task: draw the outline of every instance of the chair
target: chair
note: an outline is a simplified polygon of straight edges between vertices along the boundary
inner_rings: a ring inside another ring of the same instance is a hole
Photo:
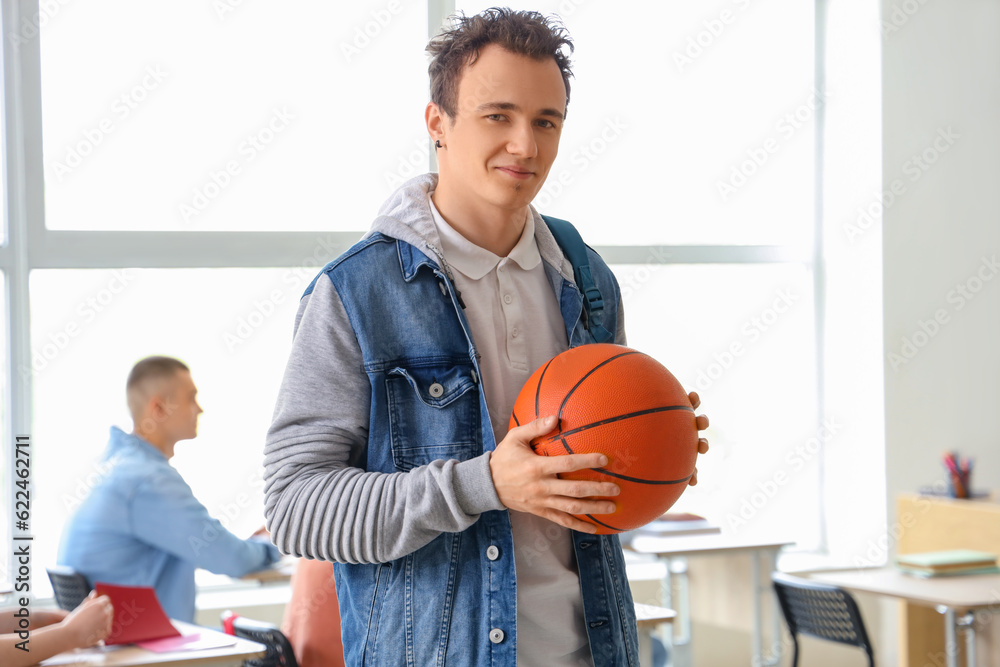
[[[71,611],[77,607],[89,594],[92,588],[86,578],[80,573],[68,566],[54,566],[45,568],[51,583],[58,608]]]
[[[792,667],[797,667],[799,654],[798,634],[804,634],[863,648],[867,655],[869,667],[874,667],[873,651],[857,604],[848,592],[838,587],[819,583],[781,573],[773,572],[772,580],[780,606],[792,636],[794,649]]]
[[[238,637],[255,641],[266,646],[267,652],[262,658],[247,660],[243,663],[244,667],[298,667],[291,645],[287,638],[275,625],[239,616],[230,611],[222,613],[222,621],[225,631]]]

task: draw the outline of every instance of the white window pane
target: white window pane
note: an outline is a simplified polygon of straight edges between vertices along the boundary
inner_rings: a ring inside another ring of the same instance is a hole
[[[9,417],[7,413],[8,397],[8,388],[7,356],[4,352],[0,357],[0,449],[5,459],[0,466],[0,491],[2,499],[0,503],[4,516],[0,524],[0,544],[11,544],[11,520],[7,520],[12,516],[13,507],[9,504],[12,497],[10,485],[13,481],[13,473],[14,463],[7,463],[14,460],[11,444],[8,440]],[[6,305],[6,274],[0,270],[0,350],[7,350],[6,325],[7,310]],[[12,582],[9,575],[11,554],[6,552],[0,559],[0,591],[10,590]]]
[[[138,359],[153,354],[175,355],[190,366],[202,409],[198,439],[179,443],[173,463],[211,513],[239,536],[248,536],[263,523],[263,488],[261,480],[264,441],[290,346],[295,309],[310,276],[293,269],[132,269],[122,270],[36,270],[31,276],[32,342],[34,365],[34,440],[37,454],[34,469],[37,503],[33,505],[36,531],[36,562],[54,562],[62,526],[91,484],[112,424],[131,431],[124,389],[129,370]],[[48,587],[45,575],[36,573],[35,587]]]
[[[96,0],[62,7],[43,27],[41,41],[44,148],[47,223],[52,229],[233,230],[366,230],[383,199],[404,175],[426,171],[428,148],[422,113],[427,100],[425,3],[418,2],[386,3],[382,0],[362,0],[352,3],[321,3],[296,0],[279,3],[233,3],[186,0],[165,3]],[[220,16],[220,8],[238,5]]]
[[[685,387],[700,394],[703,413],[710,417],[710,452],[698,458],[699,484],[683,494],[675,508],[704,515],[739,534],[793,536],[800,548],[816,547],[819,542],[818,449],[811,439],[817,437],[814,310],[811,272],[798,265],[711,265],[677,266],[651,264],[613,267],[623,289],[629,345],[653,356],[670,369]]]
[[[809,244],[813,225],[813,122],[817,100],[813,90],[813,3],[793,1],[754,3],[728,1],[669,3],[647,0],[630,3],[626,13],[621,5],[570,0],[507,3],[514,8],[560,14],[576,45],[571,100],[558,158],[536,203],[541,210],[577,222],[591,244],[684,244]],[[493,4],[476,0],[459,0],[456,7],[471,15]],[[691,49],[691,62],[676,62]],[[720,185],[728,185],[733,191],[720,192]]]

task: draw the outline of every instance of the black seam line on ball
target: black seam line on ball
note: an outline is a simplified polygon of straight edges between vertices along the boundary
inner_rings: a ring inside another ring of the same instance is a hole
[[[593,515],[588,514],[584,515],[592,521],[605,527],[617,531],[621,532],[624,530],[622,529],[603,522],[593,516]]]
[[[557,434],[556,437],[562,438],[593,428],[623,420],[655,413],[678,410],[684,410],[694,413],[693,409],[686,406],[664,406],[625,414],[605,419],[568,430]]]
[[[547,370],[554,359],[554,358],[548,361],[543,369],[536,385],[535,408],[535,419],[539,419],[539,409],[541,385]]]
[[[612,472],[602,468],[592,468],[591,470],[602,473],[606,475],[632,482],[643,484],[658,485],[667,485],[678,484],[686,482],[692,477],[689,474],[687,477],[675,480],[651,480],[632,477]]]
[[[603,361],[586,373],[567,393],[563,399],[559,409],[559,417],[561,418],[565,407],[570,398],[573,394],[583,383],[586,379],[600,368],[619,358],[635,354],[639,354],[639,352],[634,350],[624,352],[620,353]]]

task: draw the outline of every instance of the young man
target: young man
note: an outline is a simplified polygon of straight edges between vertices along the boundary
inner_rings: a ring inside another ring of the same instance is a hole
[[[170,464],[176,443],[197,436],[197,420],[202,410],[196,399],[197,390],[186,365],[171,357],[148,357],[134,365],[127,382],[127,398],[135,428],[130,435],[114,426],[102,460],[107,470],[65,528],[57,560],[83,574],[89,582],[152,586],[164,610],[171,618],[192,622],[195,614],[195,569],[199,567],[235,577],[266,567],[280,557],[280,552],[263,537],[242,540],[225,529],[194,496],[189,486]]]
[[[285,551],[335,561],[347,665],[637,665],[635,618],[618,537],[592,535],[594,528],[571,515],[612,513],[615,484],[561,480],[558,473],[605,465],[603,454],[538,457],[527,443],[556,427],[554,416],[507,431],[510,410],[523,383],[538,366],[568,347],[593,342],[581,317],[583,301],[570,266],[539,214],[530,206],[555,160],[569,95],[568,40],[561,29],[536,13],[493,9],[458,23],[431,43],[431,98],[425,122],[436,147],[441,172],[411,179],[388,199],[366,238],[324,269],[301,300],[294,341],[265,451],[266,512],[274,541]],[[607,266],[591,251],[590,264],[605,302],[605,323],[624,344],[619,288]]]

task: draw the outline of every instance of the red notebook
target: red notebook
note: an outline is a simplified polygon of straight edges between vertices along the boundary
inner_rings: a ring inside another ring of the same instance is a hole
[[[109,595],[114,609],[114,617],[110,634],[105,640],[105,645],[132,643],[148,640],[177,636],[181,634],[173,625],[163,610],[152,587],[136,586],[121,586],[97,582],[94,587],[98,595]]]

